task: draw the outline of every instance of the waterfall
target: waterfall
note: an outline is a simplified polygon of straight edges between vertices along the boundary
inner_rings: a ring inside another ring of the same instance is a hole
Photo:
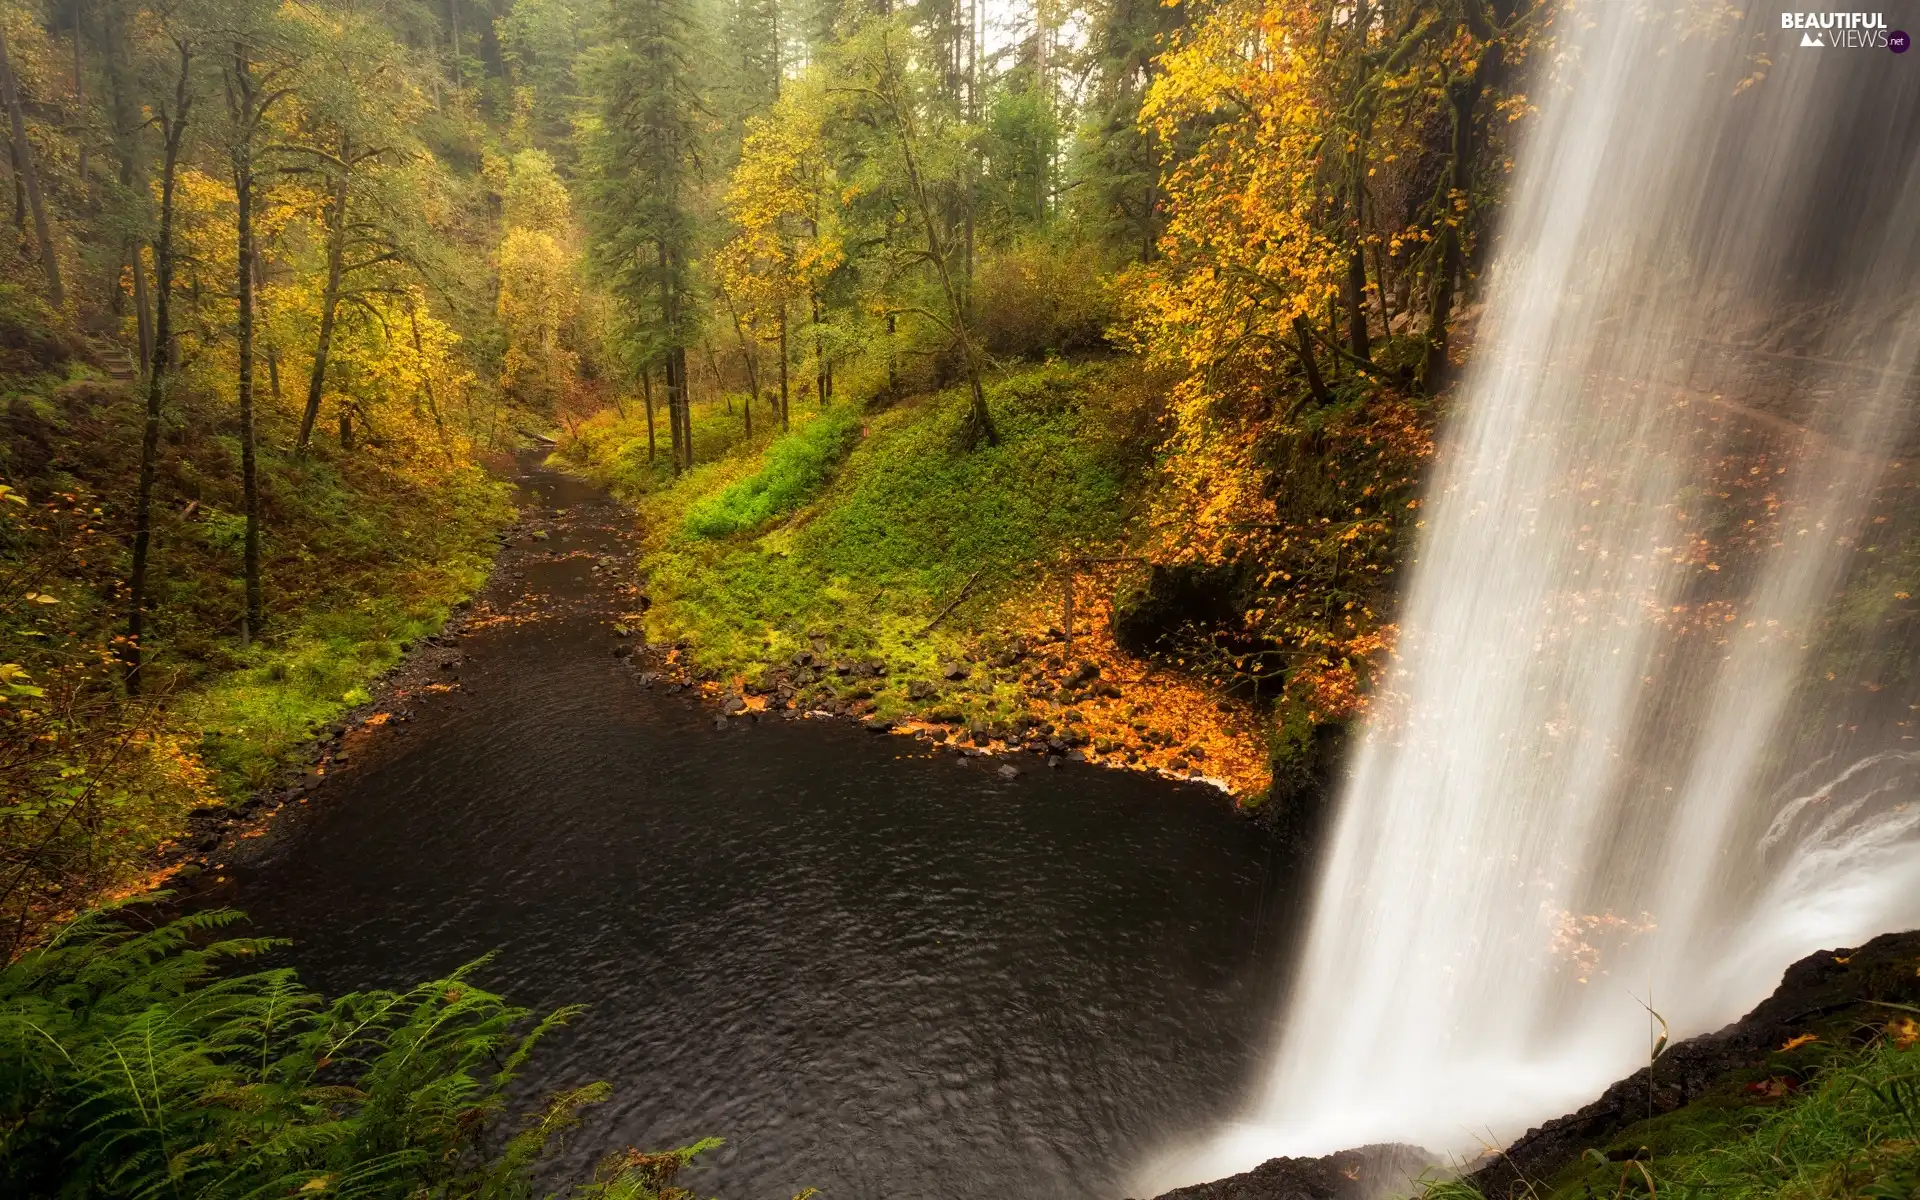
[[[1216,1177],[1269,1158],[1399,1139],[1467,1159],[1587,1100],[1649,1059],[1655,1010],[1679,1037],[1719,1027],[1765,996],[1794,958],[1920,923],[1920,718],[1911,620],[1899,636],[1894,581],[1920,569],[1912,438],[1920,369],[1920,62],[1879,49],[1801,49],[1775,13],[1604,3],[1563,8],[1553,62],[1532,88],[1540,111],[1519,159],[1476,343],[1446,426],[1394,661],[1376,687],[1321,857],[1313,909],[1267,1072],[1243,1122],[1153,1171],[1157,1183]]]

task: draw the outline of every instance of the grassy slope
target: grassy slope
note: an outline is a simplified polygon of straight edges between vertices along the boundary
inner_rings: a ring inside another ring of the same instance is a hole
[[[992,379],[988,396],[1002,441],[968,450],[957,439],[966,400],[959,388],[917,397],[862,415],[844,398],[825,414],[795,412],[796,431],[784,441],[763,437],[675,481],[644,469],[644,426],[637,421],[599,423],[564,443],[558,458],[637,503],[650,541],[641,566],[652,607],[644,618],[651,640],[684,643],[685,664],[730,686],[777,688],[802,651],[828,663],[884,663],[882,677],[836,676],[795,684],[796,702],[896,720],[927,719],[1003,741],[1020,716],[1052,727],[1067,740],[1154,765],[1232,776],[1241,792],[1258,791],[1264,776],[1251,714],[1218,706],[1200,687],[1141,662],[1123,662],[1105,633],[1104,610],[1112,591],[1112,571],[1096,566],[1077,575],[1078,634],[1071,663],[1047,628],[1061,622],[1059,565],[1067,556],[1109,557],[1126,551],[1130,516],[1148,477],[1156,396],[1129,359],[1023,367]],[[803,444],[838,445],[837,431],[858,420],[859,438],[824,487]],[[1120,696],[1060,687],[1061,677],[1084,660],[1101,666],[1103,682],[1126,685]],[[779,491],[803,498],[766,519],[716,537],[756,500]],[[1021,637],[1035,652],[1021,663],[989,662]],[[945,680],[943,666],[957,661],[969,667],[966,680]],[[696,444],[714,419],[711,407],[696,416]]]
[[[268,629],[248,647],[241,643],[239,456],[227,398],[182,389],[171,397],[156,492],[147,696],[161,702],[157,714],[120,702],[109,648],[123,625],[127,543],[143,407],[133,389],[111,383],[78,357],[79,347],[17,304],[0,313],[0,381],[0,478],[31,502],[0,514],[0,578],[26,581],[58,603],[22,606],[17,588],[0,599],[0,662],[21,662],[58,711],[81,714],[61,725],[56,749],[104,788],[104,816],[90,840],[82,879],[70,864],[49,868],[56,893],[108,885],[138,866],[149,849],[181,833],[188,808],[238,798],[267,782],[316,732],[366,696],[365,688],[399,657],[402,644],[438,626],[483,580],[494,549],[493,532],[512,515],[506,487],[472,464],[452,465],[440,454],[409,457],[405,446],[366,444],[347,454],[323,439],[304,463],[284,453],[277,428],[263,433],[261,480]],[[35,823],[60,811],[35,797],[43,782],[29,761],[10,817],[8,853],[36,844]],[[9,748],[32,734],[32,721],[6,725]]]
[[[1722,1200],[1774,1197],[1814,1200],[1906,1200],[1920,1193],[1920,1056],[1911,1027],[1897,1021],[1863,1048],[1845,1036],[1783,1047],[1762,1066],[1734,1072],[1688,1105],[1628,1126],[1535,1188],[1536,1200],[1586,1200],[1590,1197],[1638,1196]],[[1462,1184],[1430,1189],[1429,1200],[1462,1200],[1480,1195]]]

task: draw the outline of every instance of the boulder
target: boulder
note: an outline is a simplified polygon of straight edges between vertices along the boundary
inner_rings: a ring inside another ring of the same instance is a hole
[[[1212,1182],[1187,1186],[1162,1194],[1157,1200],[1372,1200],[1385,1195],[1419,1193],[1414,1181],[1440,1161],[1427,1150],[1402,1144],[1376,1144],[1316,1158],[1275,1158],[1248,1172]]]

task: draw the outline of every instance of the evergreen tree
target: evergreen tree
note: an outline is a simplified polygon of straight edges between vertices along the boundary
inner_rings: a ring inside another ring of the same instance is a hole
[[[700,318],[691,269],[699,226],[693,205],[700,161],[699,120],[704,110],[693,67],[699,30],[688,0],[612,0],[606,15],[602,40],[587,70],[600,104],[586,141],[586,218],[592,238],[592,266],[625,312],[630,360],[644,374],[657,363],[665,376],[674,469],[693,465],[692,432],[688,413],[687,348],[698,341]]]

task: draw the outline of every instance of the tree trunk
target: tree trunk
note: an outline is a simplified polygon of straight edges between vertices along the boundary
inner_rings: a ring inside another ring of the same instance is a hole
[[[182,48],[175,108],[171,121],[162,116],[165,146],[159,228],[155,246],[156,297],[155,312],[155,339],[148,371],[146,412],[136,498],[134,532],[129,586],[128,639],[123,651],[127,692],[138,694],[143,656],[144,609],[152,530],[152,499],[171,355],[171,297],[174,261],[173,230],[175,182],[191,97],[188,76],[190,53]]]
[[[255,255],[253,220],[253,171],[250,127],[244,130],[232,151],[236,201],[237,250],[237,397],[239,413],[245,524],[243,562],[245,601],[244,639],[258,637],[264,625],[260,557],[260,530],[254,401],[255,301],[254,287]],[[235,49],[235,70],[243,80],[248,72],[243,50]]]
[[[1366,280],[1363,250],[1357,244],[1349,256],[1346,284],[1347,317],[1350,346],[1353,354],[1363,361],[1371,362],[1370,344],[1366,303]]]
[[[447,436],[441,412],[438,407],[431,376],[425,369],[424,352],[417,317],[417,311],[410,305],[409,314],[413,343],[416,354],[416,362],[421,369],[424,395],[430,414],[435,425],[437,436],[450,466],[454,464],[455,458]]]
[[[331,342],[335,325],[343,272],[346,237],[349,170],[345,165],[346,155],[343,145],[341,172],[330,205],[330,225],[327,252],[327,280],[323,296],[320,326],[305,407],[295,449],[296,455],[305,455],[322,401]]]
[[[1448,351],[1449,322],[1455,294],[1455,280],[1462,266],[1461,224],[1466,220],[1465,199],[1470,186],[1473,149],[1472,122],[1483,87],[1482,73],[1501,56],[1498,45],[1487,47],[1473,75],[1447,84],[1452,120],[1451,154],[1444,180],[1438,252],[1430,289],[1427,349],[1419,380],[1423,392],[1431,396],[1446,384],[1450,366]]]
[[[823,345],[820,299],[816,292],[810,295],[813,338],[816,366],[816,387],[819,405],[824,408],[830,400],[832,383]],[[971,213],[968,218],[971,224]]]
[[[18,177],[24,185],[33,219],[41,266],[48,290],[49,300],[55,309],[64,308],[64,290],[43,198],[34,167],[31,146],[27,139],[24,113],[11,67],[4,32],[0,30],[0,81],[8,111]]]
[[[13,191],[13,221],[17,234],[17,251],[21,258],[27,257],[28,249],[26,195],[17,140],[10,137],[8,141],[8,158]]]
[[[732,298],[728,295],[727,300],[730,315],[740,349],[749,386],[748,395],[744,409],[744,432],[749,442],[752,437],[752,406],[759,393],[757,366],[751,344],[745,335],[743,326]]]
[[[93,195],[90,177],[89,141],[85,115],[87,111],[82,53],[82,30],[84,10],[84,0],[76,0],[74,11],[73,40],[74,44],[73,75],[76,108],[81,115],[81,125],[76,138],[78,145],[77,175],[81,185],[83,199],[91,206]]]
[[[1305,316],[1294,316],[1292,324],[1297,340],[1297,352],[1304,370],[1312,399],[1322,405],[1330,403],[1332,398],[1321,376],[1313,350],[1311,326]],[[1298,411],[1300,406],[1296,405],[1294,411]]]
[[[781,429],[783,433],[789,431],[789,354],[785,302],[783,298],[778,325],[779,383],[780,394],[779,401]]]
[[[669,402],[678,419],[676,471],[690,469],[694,464],[694,450],[690,411],[690,390],[688,383],[685,348],[676,346],[669,351],[670,387]]]
[[[142,241],[136,237],[130,244],[130,257],[136,315],[136,329],[144,372],[153,361],[155,338],[152,301],[149,293]]]
[[[653,393],[651,385],[651,367],[642,368],[641,376],[648,437],[648,461],[650,465],[656,460],[655,411]]]
[[[669,350],[663,364],[663,373],[669,422],[670,444],[670,461],[673,473],[677,477],[681,472],[683,463],[682,434],[679,407],[679,390],[677,384],[674,354]]]

